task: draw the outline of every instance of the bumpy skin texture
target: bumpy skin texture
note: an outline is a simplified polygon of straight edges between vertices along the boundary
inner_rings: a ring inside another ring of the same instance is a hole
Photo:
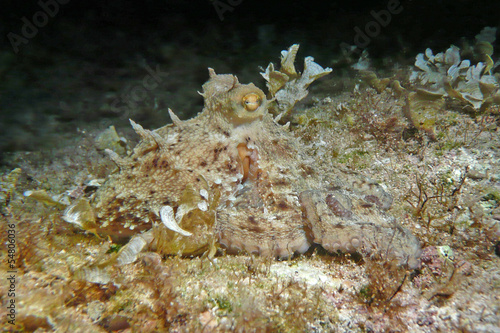
[[[213,212],[196,207],[178,221],[181,228],[192,232],[193,236],[181,236],[170,230],[157,237],[167,237],[167,243],[176,237],[176,242],[209,242],[209,238],[196,238],[200,233],[211,234],[218,243],[230,252],[246,251],[252,253],[282,257],[305,252],[313,242],[319,244],[329,251],[357,251],[365,255],[382,254],[389,260],[396,260],[400,264],[413,268],[419,265],[420,248],[418,240],[406,229],[384,213],[391,205],[392,199],[379,185],[362,178],[354,173],[334,170],[331,175],[316,169],[314,161],[305,153],[302,145],[286,128],[276,123],[267,110],[268,103],[263,92],[252,84],[242,86],[233,75],[217,75],[210,69],[210,80],[203,85],[204,109],[196,118],[181,122],[174,116],[174,124],[150,131],[134,126],[142,139],[130,157],[122,159],[112,155],[120,170],[109,178],[98,191],[93,201],[100,224],[99,231],[117,237],[126,237],[151,228],[153,222],[160,223],[159,210],[166,205],[177,211],[187,188],[200,197],[197,203],[204,200],[203,192],[220,194]],[[197,223],[205,223],[204,228],[198,228]],[[213,213],[213,219],[202,218]]]

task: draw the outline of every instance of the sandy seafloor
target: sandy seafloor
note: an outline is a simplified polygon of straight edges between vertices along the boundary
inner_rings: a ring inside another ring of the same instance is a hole
[[[2,120],[2,127],[9,130],[9,151],[2,154],[2,202],[0,288],[2,303],[0,310],[1,330],[11,332],[216,332],[220,331],[261,332],[500,332],[500,131],[498,106],[493,106],[483,113],[472,113],[450,100],[440,109],[427,115],[435,124],[433,131],[417,130],[403,113],[406,100],[389,88],[379,93],[360,79],[359,73],[349,68],[349,61],[338,58],[322,65],[334,67],[333,73],[311,86],[309,96],[297,105],[291,119],[290,129],[321,167],[353,170],[382,184],[394,198],[390,214],[419,238],[423,249],[421,269],[411,270],[392,266],[381,260],[364,260],[354,254],[330,254],[318,247],[288,260],[256,257],[249,254],[229,255],[220,250],[213,260],[205,257],[183,258],[144,251],[133,264],[106,267],[99,273],[82,271],[88,264],[102,262],[112,254],[115,245],[60,219],[65,205],[91,190],[90,181],[108,176],[114,167],[96,138],[109,126],[114,125],[119,136],[126,139],[125,149],[131,150],[139,140],[127,122],[130,117],[151,130],[169,123],[167,108],[171,107],[183,120],[202,109],[202,99],[196,92],[208,77],[206,67],[213,67],[217,72],[236,74],[244,84],[250,80],[266,90],[258,68],[279,60],[275,53],[265,61],[251,59],[245,65],[197,54],[193,50],[166,43],[158,46],[156,58],[145,60],[139,55],[119,70],[79,59],[30,50],[23,64],[9,60],[10,55],[5,52],[3,61],[11,64],[2,69],[4,95],[16,102]],[[399,64],[392,58],[383,70],[371,67],[380,77],[396,77],[407,90],[417,89],[407,81],[413,69],[414,53]],[[161,69],[157,87],[132,103],[126,104],[134,87],[140,87],[149,72],[145,66]],[[15,267],[8,267],[8,229],[15,229]],[[27,197],[26,191],[43,190],[59,204]],[[15,300],[15,326],[8,323],[9,303]],[[30,79],[39,82],[38,89],[21,89]],[[19,177],[15,186],[8,174],[17,167]],[[308,49],[301,49],[298,60],[311,53]],[[118,112],[110,106],[118,100]],[[6,282],[14,274],[14,286]]]

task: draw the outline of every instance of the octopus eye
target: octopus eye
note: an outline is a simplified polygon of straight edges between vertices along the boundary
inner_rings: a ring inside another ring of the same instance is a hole
[[[250,93],[246,95],[245,95],[242,100],[242,104],[245,109],[246,110],[251,112],[256,110],[261,104],[261,99],[259,95],[255,93]]]

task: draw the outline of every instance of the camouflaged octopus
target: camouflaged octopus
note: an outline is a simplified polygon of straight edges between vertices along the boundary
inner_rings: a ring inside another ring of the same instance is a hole
[[[134,128],[142,139],[130,156],[123,158],[112,152],[107,151],[119,167],[98,190],[91,202],[95,210],[99,225],[96,231],[118,238],[126,239],[148,229],[152,236],[147,239],[162,253],[201,254],[217,243],[231,253],[243,251],[282,258],[307,251],[314,242],[330,252],[345,251],[370,255],[383,252],[387,259],[412,268],[419,267],[420,243],[410,232],[384,213],[393,201],[380,185],[348,172],[332,178],[315,168],[314,161],[307,155],[298,139],[284,126],[280,125],[267,110],[270,103],[261,89],[252,84],[240,84],[234,75],[218,75],[209,68],[210,80],[203,85],[204,109],[197,117],[183,122],[169,110],[173,123],[150,132],[131,121]]]

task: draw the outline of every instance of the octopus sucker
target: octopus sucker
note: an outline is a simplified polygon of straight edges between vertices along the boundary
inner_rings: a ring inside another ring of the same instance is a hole
[[[109,176],[90,201],[97,217],[95,223],[97,232],[115,237],[129,237],[151,229],[157,251],[167,254],[197,255],[207,251],[212,252],[214,241],[231,253],[245,252],[282,258],[305,253],[314,242],[331,252],[343,251],[358,252],[367,256],[382,252],[387,260],[394,260],[411,268],[419,267],[420,244],[408,229],[402,227],[386,213],[392,203],[392,198],[382,186],[355,173],[331,167],[331,174],[326,174],[308,153],[306,148],[289,128],[281,126],[269,111],[271,103],[264,92],[253,84],[243,84],[232,74],[218,74],[209,67],[209,80],[202,86],[203,110],[194,118],[182,121],[169,109],[169,113],[173,123],[154,130],[148,130],[131,120],[131,124],[141,140],[128,157],[121,157],[109,151],[110,158],[121,168]],[[291,57],[286,57],[288,72],[298,76],[290,62]],[[296,47],[289,53],[295,57]],[[272,74],[265,79],[272,80]]]

